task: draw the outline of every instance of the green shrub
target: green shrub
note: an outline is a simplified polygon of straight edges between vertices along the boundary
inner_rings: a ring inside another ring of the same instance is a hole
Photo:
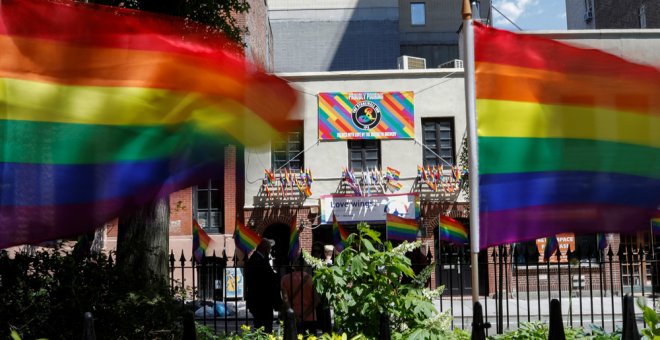
[[[12,259],[6,251],[0,252],[0,321],[0,338],[8,338],[13,331],[24,339],[48,338],[55,339],[66,339],[79,338],[82,334],[84,312],[91,312],[95,320],[95,330],[98,339],[144,339],[171,338],[171,334],[179,335],[181,331],[179,318],[182,314],[182,302],[176,302],[169,287],[153,287],[148,291],[137,292],[129,290],[134,280],[132,275],[121,273],[105,254],[93,254],[87,257],[75,256],[70,253],[52,250],[33,253],[19,252]]]
[[[333,308],[335,324],[339,329],[349,334],[363,334],[368,338],[378,337],[381,314],[385,314],[389,317],[392,337],[409,339],[450,338],[455,334],[450,331],[451,316],[447,313],[438,313],[431,299],[440,295],[442,290],[431,291],[423,287],[431,271],[432,265],[411,284],[402,284],[400,279],[404,276],[414,277],[410,259],[404,255],[420,246],[420,242],[410,243],[405,242],[393,249],[390,242],[380,242],[379,233],[373,230],[365,223],[360,223],[358,227],[359,233],[350,235],[347,241],[350,245],[336,257],[334,265],[326,266],[320,261],[305,253],[305,259],[315,267],[314,283],[318,291],[325,296]]]

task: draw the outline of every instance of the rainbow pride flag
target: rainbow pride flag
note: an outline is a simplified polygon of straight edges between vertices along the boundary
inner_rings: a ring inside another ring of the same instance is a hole
[[[197,263],[201,263],[202,259],[205,257],[206,251],[212,241],[210,237],[201,227],[198,223],[197,220],[193,219],[193,231],[192,229],[193,237],[193,253]]]
[[[332,229],[334,245],[338,252],[342,251],[346,248],[347,244],[347,240],[349,235],[349,233],[345,231],[343,227],[338,223],[334,214],[332,216],[333,221],[333,225]]]
[[[244,58],[242,48],[219,35],[207,32],[205,37],[190,32],[188,21],[133,10],[72,2],[12,0],[0,2],[0,95],[2,143],[0,182],[0,249],[10,246],[72,236],[91,231],[115,217],[150,201],[214,176],[225,165],[220,156],[226,144],[261,145],[288,129],[288,115],[297,95],[283,80],[259,71]]]
[[[415,241],[417,237],[418,227],[417,220],[413,219],[407,219],[400,217],[396,215],[387,213],[386,216],[386,236],[388,240],[393,241]]]
[[[236,247],[242,251],[246,255],[258,247],[262,239],[255,231],[247,227],[241,222],[237,220],[236,225],[234,238]]]
[[[660,217],[655,217],[651,219],[651,225],[652,233],[655,234],[660,234]]]
[[[546,242],[544,250],[544,261],[548,261],[555,252],[559,249],[559,245],[557,237],[554,234],[552,237],[548,237],[546,238]]]
[[[547,39],[503,31],[475,24],[476,109],[478,116],[478,133],[480,197],[480,247],[534,239],[550,234],[569,232],[584,234],[600,232],[647,231],[649,220],[660,204],[660,86],[660,70],[653,67],[634,64],[615,56],[593,49],[582,49]]]
[[[290,261],[294,261],[298,255],[300,250],[300,245],[299,232],[295,218],[291,225],[290,230],[289,251],[288,256]]]
[[[440,215],[439,218],[439,236],[440,240],[448,241],[455,244],[462,245],[466,244],[468,241],[468,235],[467,228],[465,227],[459,222],[448,216]]]

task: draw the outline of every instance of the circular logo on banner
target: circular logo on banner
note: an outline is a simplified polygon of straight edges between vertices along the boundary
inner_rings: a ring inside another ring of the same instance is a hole
[[[381,119],[381,111],[379,107],[374,103],[370,101],[364,101],[359,102],[355,105],[352,111],[352,119],[355,125],[359,128],[363,130],[369,130],[377,126]]]

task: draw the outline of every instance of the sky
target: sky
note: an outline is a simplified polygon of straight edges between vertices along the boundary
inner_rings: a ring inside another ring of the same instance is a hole
[[[501,12],[512,21],[526,31],[537,30],[566,30],[566,19],[565,0],[492,0],[492,6]],[[516,27],[510,23],[500,14],[495,10],[493,10],[493,16],[494,26],[498,28],[514,31],[519,31]]]

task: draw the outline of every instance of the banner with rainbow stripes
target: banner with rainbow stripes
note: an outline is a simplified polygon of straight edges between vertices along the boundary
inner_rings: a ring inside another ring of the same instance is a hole
[[[319,140],[350,140],[373,139],[414,139],[414,95],[412,91],[404,91],[402,92],[343,92],[319,93],[318,97],[319,109]]]

